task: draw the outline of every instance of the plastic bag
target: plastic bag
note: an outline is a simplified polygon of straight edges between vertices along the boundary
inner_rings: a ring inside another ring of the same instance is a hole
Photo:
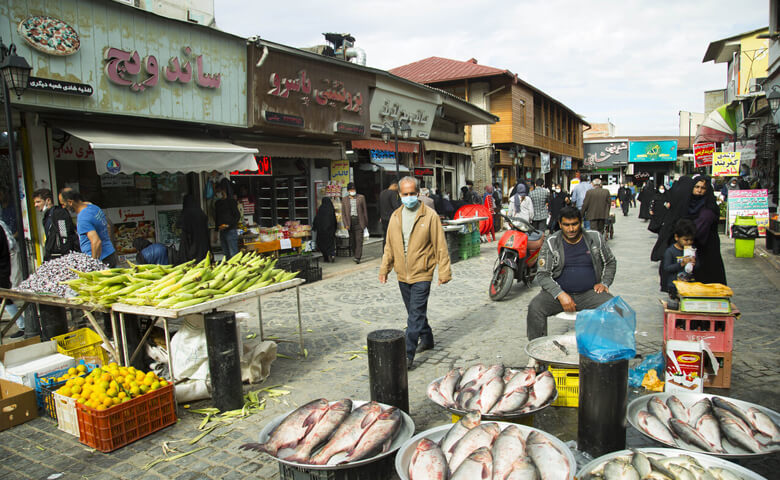
[[[738,239],[754,239],[759,237],[759,233],[757,225],[731,225],[731,231],[733,238]]]
[[[634,388],[637,388],[641,386],[646,373],[653,368],[657,372],[664,372],[664,356],[663,352],[657,352],[644,358],[641,363],[636,366],[629,371],[629,385]]]
[[[619,296],[616,296],[594,310],[585,310],[578,312],[575,327],[578,349],[579,353],[597,362],[602,363],[633,358],[636,353],[636,343],[634,334],[636,326],[636,312]]]
[[[369,238],[370,235],[367,226],[364,230],[363,234],[364,238]]]

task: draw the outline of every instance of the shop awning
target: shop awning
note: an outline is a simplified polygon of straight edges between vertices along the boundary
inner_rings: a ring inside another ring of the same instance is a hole
[[[736,122],[734,110],[729,108],[728,103],[713,110],[699,127],[696,134],[695,143],[710,142],[721,142],[732,140],[736,131]]]
[[[257,146],[260,155],[275,158],[302,158],[332,160],[340,160],[344,158],[344,153],[340,145],[293,144],[291,143],[266,142],[238,142],[247,145]]]
[[[464,155],[468,156],[472,156],[472,149],[469,147],[441,142],[435,141],[426,140],[422,142],[426,151],[438,151]]]
[[[396,172],[396,166],[394,163],[378,162],[372,162],[368,163],[361,163],[358,168],[363,171],[371,171],[376,172],[380,170],[388,171],[392,173]],[[401,164],[399,164],[398,172],[410,172],[409,168]]]
[[[375,140],[352,140],[351,145],[353,149],[393,151],[395,148],[393,139],[387,143],[381,140]],[[419,153],[419,143],[415,142],[408,142],[398,140],[398,151],[406,153]]]
[[[164,135],[151,133],[139,133],[65,127],[65,131],[88,142],[93,150],[98,174],[184,172],[237,171],[258,170],[254,156],[259,150],[235,145],[226,141],[214,139]]]

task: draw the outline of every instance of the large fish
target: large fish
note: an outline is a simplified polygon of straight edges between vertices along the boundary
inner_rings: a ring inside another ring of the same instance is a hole
[[[496,477],[494,471],[494,480],[539,480],[539,472],[530,457],[521,457],[514,460],[512,465],[512,469],[508,476],[504,477]],[[494,463],[495,465],[495,458]]]
[[[733,473],[727,469],[718,467],[713,467],[708,469],[711,474],[715,476],[716,480],[742,480],[741,478]]]
[[[464,416],[448,430],[447,434],[442,438],[439,444],[448,462],[458,441],[470,430],[481,424],[481,415],[477,412],[471,412]]]
[[[466,388],[459,391],[456,397],[455,403],[457,407],[463,410],[473,410],[468,408],[472,401],[478,400],[479,393],[477,390],[470,388]],[[474,397],[478,397],[475,400]]]
[[[698,431],[687,423],[674,417],[670,422],[670,426],[680,439],[705,451],[712,452],[720,452],[721,448],[720,445],[715,445],[706,440]]]
[[[772,443],[780,443],[780,430],[770,417],[760,410],[754,407],[751,407],[747,410],[746,415],[750,420],[754,430],[771,439]]]
[[[647,410],[653,415],[661,421],[664,425],[668,425],[668,421],[673,417],[672,413],[668,406],[656,396],[654,396],[647,402]]]
[[[695,429],[709,444],[713,445],[715,449],[710,451],[712,451],[719,453],[725,453],[722,447],[722,439],[718,420],[712,414],[708,413],[701,416],[695,425]]]
[[[750,426],[737,416],[727,410],[717,407],[713,407],[713,412],[716,417],[721,425],[727,419],[732,420],[734,424],[743,430],[747,435],[752,435],[753,430],[751,426]]]
[[[511,391],[505,388],[504,393],[502,396],[490,412],[492,414],[499,414],[518,411],[527,403],[529,396],[528,388],[520,386]]]
[[[671,412],[673,417],[682,421],[688,424],[690,416],[688,410],[679,398],[673,395],[667,398],[666,404],[669,408]]]
[[[688,469],[676,464],[671,464],[668,468],[671,473],[674,474],[674,480],[696,480],[695,475]]]
[[[695,426],[701,417],[706,414],[710,414],[712,411],[712,403],[707,397],[701,399],[695,403],[688,409],[689,413],[689,419],[688,421],[690,425]]]
[[[460,465],[452,474],[451,480],[490,480],[493,476],[492,472],[493,458],[489,447],[481,447],[472,452]]]
[[[529,387],[533,385],[536,380],[537,374],[533,368],[526,368],[521,370],[505,369],[504,379],[507,390],[512,390],[518,387]]]
[[[732,418],[726,417],[720,421],[720,426],[724,435],[729,441],[731,443],[750,452],[759,453],[763,450],[760,444],[751,433],[745,431],[743,426],[739,424]]]
[[[409,480],[447,480],[448,476],[448,466],[447,461],[439,445],[426,438],[425,438],[418,443],[409,465]]]
[[[533,391],[525,408],[530,411],[537,409],[546,404],[553,396],[556,389],[555,379],[549,371],[544,371],[536,377],[533,387]]]
[[[330,405],[324,414],[299,444],[292,455],[285,457],[285,460],[300,463],[307,463],[311,453],[315,448],[328,439],[335,430],[352,411],[352,401],[349,399],[343,399]]]
[[[492,447],[493,463],[493,478],[502,480],[506,478],[512,470],[514,461],[519,458],[526,457],[527,452],[525,440],[521,430],[515,425],[510,425],[501,432],[495,441]]]
[[[456,368],[449,371],[441,381],[439,387],[439,392],[446,402],[445,406],[449,406],[454,405],[456,390],[461,377],[461,369]]]
[[[395,407],[391,407],[381,413],[370,427],[365,432],[354,447],[348,451],[342,463],[347,463],[363,459],[375,454],[388,451],[391,444],[395,438],[402,424],[402,418],[401,411]]]
[[[382,406],[375,402],[369,402],[357,408],[345,419],[322,449],[311,458],[310,463],[316,465],[325,465],[336,454],[350,450],[355,446],[363,435],[373,424],[382,412]]]
[[[645,411],[640,411],[637,417],[637,422],[641,430],[642,430],[653,438],[663,443],[671,445],[675,445],[675,441],[668,427],[661,422],[657,417]]]
[[[567,457],[547,438],[542,434],[536,431],[532,431],[528,436],[526,440],[527,448],[529,455],[539,471],[541,480],[568,480],[571,471],[576,465],[570,465]]]
[[[429,384],[426,392],[428,397],[436,404],[444,406],[447,406],[451,403],[441,394],[440,381],[434,381]]]
[[[481,364],[477,364],[472,366],[465,370],[460,379],[458,385],[458,390],[462,390],[467,384],[479,378],[487,369],[486,365]]]
[[[273,430],[265,444],[249,443],[240,446],[239,449],[260,451],[268,453],[275,456],[278,450],[285,448],[295,448],[303,438],[310,432],[327,410],[329,405],[327,399],[321,398],[312,401],[300,407],[291,413]]]
[[[652,466],[650,463],[649,459],[643,452],[636,450],[632,450],[633,454],[631,461],[632,465],[639,475],[643,479],[647,477],[651,474],[652,470]]]
[[[481,372],[478,377],[465,384],[461,384],[463,389],[471,389],[480,390],[485,385],[497,377],[501,378],[503,379],[504,365],[492,365]]]
[[[480,392],[479,399],[476,403],[481,414],[487,414],[496,405],[497,401],[501,398],[504,391],[504,380],[499,376],[495,376],[486,384],[482,388]]]
[[[605,465],[604,472],[604,476],[605,480],[640,480],[639,474],[631,463],[621,460],[611,460]]]
[[[485,423],[477,426],[468,431],[457,443],[449,460],[450,471],[455,472],[463,461],[473,452],[479,448],[483,447],[490,448],[501,431],[499,427],[496,423]]]
[[[719,397],[712,397],[712,402],[714,406],[728,411],[739,418],[741,420],[752,430],[755,430],[750,419],[745,411],[736,405],[729,401]]]

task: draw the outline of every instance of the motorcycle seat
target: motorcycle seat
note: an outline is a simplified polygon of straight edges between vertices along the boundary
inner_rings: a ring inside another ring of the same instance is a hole
[[[543,233],[529,233],[528,238],[527,247],[529,251],[535,251],[540,249],[543,244],[545,238]]]
[[[527,233],[528,241],[531,242],[543,239],[543,232],[529,232]]]

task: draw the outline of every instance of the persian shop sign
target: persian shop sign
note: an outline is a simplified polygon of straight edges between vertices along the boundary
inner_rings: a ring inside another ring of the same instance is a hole
[[[236,171],[230,172],[230,176],[272,176],[272,162],[271,157],[265,156],[260,156],[256,155],[255,160],[257,164],[258,170],[254,171],[249,170],[247,171]]]
[[[322,106],[339,107],[344,111],[361,113],[363,108],[363,98],[361,93],[347,91],[343,81],[338,80],[320,79],[321,87],[312,86],[312,81],[306,70],[302,69],[293,77],[287,78],[275,72],[271,73],[269,80],[272,87],[267,94],[281,98],[290,98],[290,94],[296,94],[304,105],[308,106],[312,103]]]
[[[716,147],[716,143],[702,143],[700,144],[694,144],[694,152],[695,168],[703,167],[712,165],[713,157],[714,152],[715,154]]]
[[[629,145],[629,161],[633,163],[642,162],[669,162],[677,160],[677,152],[678,142],[675,140],[669,140],[667,141],[631,141]]]
[[[185,84],[192,82],[193,76],[197,85],[204,88],[216,89],[220,87],[222,73],[210,74],[204,71],[203,60],[203,55],[197,55],[193,57],[193,50],[189,47],[182,48],[183,58],[171,57],[165,66],[161,68],[155,56],[151,55],[146,56],[142,59],[137,51],[126,51],[116,48],[110,47],[105,49],[104,54],[105,65],[104,71],[109,80],[116,85],[128,87],[135,92],[142,92],[146,89],[157,86],[161,76],[170,84],[178,83]],[[194,69],[191,59],[195,64]]]
[[[614,165],[624,165],[628,163],[628,143],[624,141],[604,143],[590,142],[583,144],[584,154],[584,167],[599,168],[611,167]]]

